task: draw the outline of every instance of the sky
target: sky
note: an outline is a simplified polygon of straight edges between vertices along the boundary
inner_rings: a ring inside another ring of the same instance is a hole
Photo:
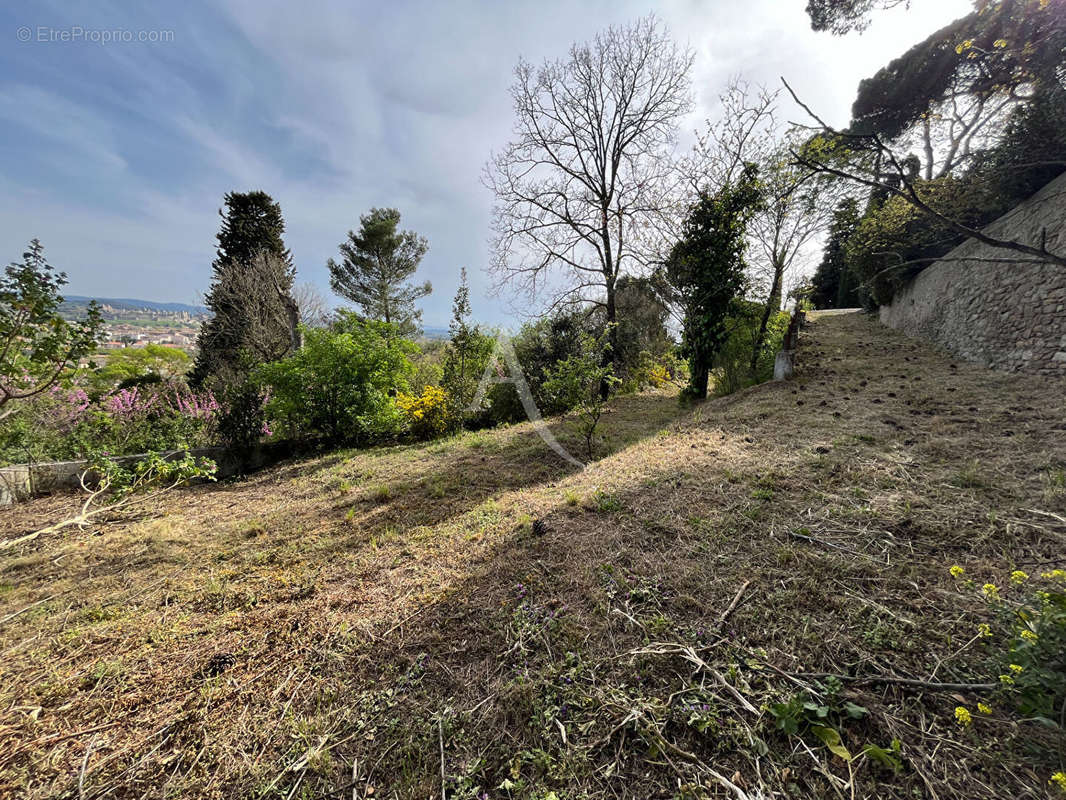
[[[508,89],[519,56],[536,63],[564,55],[571,43],[652,12],[697,53],[692,75],[695,111],[681,126],[687,134],[718,114],[717,98],[732,75],[777,88],[782,75],[830,124],[846,124],[857,84],[917,41],[971,9],[970,0],[913,0],[912,7],[880,12],[866,33],[839,37],[810,31],[803,0],[569,0],[395,0],[390,3],[336,0],[301,3],[252,0],[165,2],[48,1],[0,6],[0,264],[19,260],[30,238],[40,238],[50,263],[68,273],[70,294],[196,303],[209,284],[222,196],[228,191],[264,190],[280,202],[299,281],[314,283],[332,303],[326,262],[371,206],[399,208],[403,225],[427,237],[430,247],[416,278],[433,281],[434,293],[423,301],[424,325],[446,326],[461,266],[468,268],[475,319],[494,325],[515,326],[521,321],[507,295],[495,296],[487,273],[492,197],[480,180],[490,152],[507,144],[513,120]],[[804,118],[789,100],[781,109],[788,120]]]

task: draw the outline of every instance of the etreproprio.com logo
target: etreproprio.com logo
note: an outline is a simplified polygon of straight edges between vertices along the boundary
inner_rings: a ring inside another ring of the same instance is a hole
[[[94,28],[74,25],[65,27],[41,26],[19,26],[16,31],[16,38],[19,42],[51,44],[69,43],[73,44],[82,43],[105,45],[110,44],[137,43],[169,43],[174,41],[174,30],[160,30],[109,28]]]

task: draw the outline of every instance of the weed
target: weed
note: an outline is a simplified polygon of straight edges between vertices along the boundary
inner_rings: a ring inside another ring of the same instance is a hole
[[[614,495],[601,489],[597,489],[593,494],[591,499],[594,509],[602,513],[612,513],[622,510],[622,502]]]

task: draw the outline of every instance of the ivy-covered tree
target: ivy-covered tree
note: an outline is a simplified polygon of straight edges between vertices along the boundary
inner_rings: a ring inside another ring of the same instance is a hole
[[[261,190],[246,193],[230,192],[224,196],[225,209],[219,212],[222,219],[211,286],[205,298],[205,305],[214,315],[202,328],[198,337],[199,354],[189,380],[196,385],[211,383],[223,390],[241,383],[256,365],[282,358],[298,344],[296,329],[299,313],[291,292],[295,275],[290,253],[283,243],[284,222],[279,204]]]
[[[81,358],[93,352],[103,329],[103,321],[98,304],[91,302],[84,318],[70,323],[58,312],[64,300],[59,291],[68,282],[65,273],[56,271],[46,262],[40,241],[33,238],[21,263],[10,263],[0,280],[0,419],[12,413],[11,402],[38,395],[56,385],[67,370],[76,366]]]
[[[327,264],[331,277],[331,287],[335,293],[359,305],[365,318],[395,325],[402,336],[416,333],[420,328],[421,312],[414,303],[432,292],[432,287],[429,281],[416,285],[409,282],[429,247],[426,239],[412,231],[399,229],[400,212],[393,208],[374,208],[367,214],[360,217],[360,231],[349,231],[347,240],[340,245],[341,262],[329,259]]]
[[[735,183],[726,185],[713,193],[702,192],[684,223],[681,240],[673,247],[667,262],[667,273],[684,313],[682,347],[690,368],[690,382],[685,394],[694,399],[704,399],[707,394],[710,370],[715,356],[727,337],[726,319],[734,303],[742,294],[746,284],[745,254],[748,226],[763,202],[756,167],[748,163]]]

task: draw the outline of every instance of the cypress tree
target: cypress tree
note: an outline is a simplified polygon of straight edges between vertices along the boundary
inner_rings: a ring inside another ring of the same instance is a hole
[[[255,363],[280,358],[291,348],[293,339],[288,320],[288,309],[293,304],[291,291],[295,274],[291,254],[283,242],[284,223],[279,204],[264,191],[228,192],[219,213],[222,219],[213,269],[212,285],[205,298],[205,305],[214,315],[201,329],[198,339],[199,354],[190,379],[196,386],[209,383],[223,389],[240,383]]]

